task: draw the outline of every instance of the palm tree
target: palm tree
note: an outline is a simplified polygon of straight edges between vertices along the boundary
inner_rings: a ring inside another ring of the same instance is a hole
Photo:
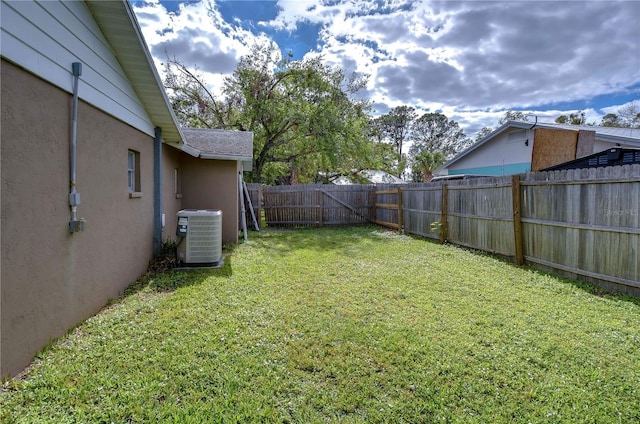
[[[431,152],[424,150],[414,156],[412,166],[414,174],[414,180],[416,180],[416,173],[420,174],[423,182],[430,182],[433,176],[433,171],[443,164],[445,163],[445,156],[441,151]]]

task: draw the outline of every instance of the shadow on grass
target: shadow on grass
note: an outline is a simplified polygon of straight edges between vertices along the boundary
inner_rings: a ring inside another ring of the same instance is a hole
[[[354,248],[360,248],[368,241],[378,241],[380,237],[397,236],[397,233],[379,226],[367,225],[359,226],[314,227],[306,228],[268,227],[253,237],[249,237],[249,241],[256,247],[280,254],[287,254],[302,249],[320,252],[348,250]]]
[[[564,283],[572,285],[575,288],[595,296],[622,301],[629,302],[634,304],[640,306],[640,290],[614,283],[604,281],[592,282],[575,279],[564,276],[552,271],[542,269],[538,269],[530,265],[525,265],[532,271],[539,275],[550,276]]]
[[[149,271],[138,280],[130,285],[124,292],[123,297],[126,297],[144,290],[148,290],[156,292],[171,292],[183,287],[199,285],[209,278],[227,278],[233,275],[230,253],[233,249],[225,249],[223,263],[222,267],[216,268],[203,267],[185,270],[169,268],[160,270],[155,270]]]
[[[449,245],[471,252],[475,255],[492,258],[516,269],[526,269],[535,274],[540,276],[551,277],[565,284],[569,284],[575,288],[595,296],[629,302],[640,306],[640,290],[633,287],[628,287],[623,285],[605,281],[587,281],[565,275],[561,271],[557,271],[552,268],[540,266],[535,264],[527,263],[521,266],[516,265],[512,257],[492,253],[453,244]],[[431,243],[441,245],[437,241],[414,235],[411,236]]]

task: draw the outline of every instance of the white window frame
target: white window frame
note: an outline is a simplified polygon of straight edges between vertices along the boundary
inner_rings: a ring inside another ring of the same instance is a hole
[[[128,150],[127,161],[127,182],[129,197],[141,197],[140,172],[140,153],[136,151],[132,150]]]

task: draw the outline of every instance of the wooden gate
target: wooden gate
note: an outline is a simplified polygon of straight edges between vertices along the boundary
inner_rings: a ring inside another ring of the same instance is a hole
[[[264,203],[265,221],[268,226],[317,226],[361,224],[374,221],[371,217],[373,213],[373,202],[372,197],[375,187],[370,185],[333,186],[329,185],[297,185],[293,186],[286,186],[264,187],[262,194]]]
[[[387,189],[375,190],[374,195],[375,200],[374,203],[375,209],[373,223],[402,231],[403,227],[403,212],[402,189],[401,187]]]

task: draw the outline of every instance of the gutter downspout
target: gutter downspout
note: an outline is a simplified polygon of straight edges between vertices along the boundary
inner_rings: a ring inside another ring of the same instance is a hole
[[[162,168],[162,129],[156,126],[155,133],[153,154],[154,166],[154,203],[153,236],[153,251],[154,255],[160,254],[162,243]]]
[[[71,233],[84,231],[84,219],[77,220],[77,208],[80,203],[80,194],[76,190],[76,172],[77,156],[76,152],[77,142],[77,126],[78,104],[78,90],[79,78],[82,72],[82,64],[79,62],[72,63],[73,85],[73,95],[72,112],[70,150],[70,181],[69,204],[71,211],[71,216],[69,224],[69,230]]]

